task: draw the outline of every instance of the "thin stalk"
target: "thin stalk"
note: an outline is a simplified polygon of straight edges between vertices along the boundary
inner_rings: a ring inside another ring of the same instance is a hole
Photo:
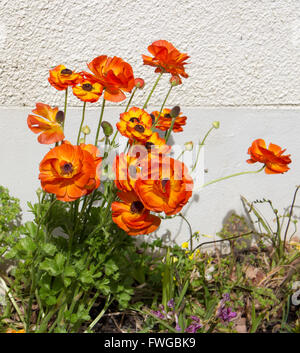
[[[8,297],[13,305],[18,315],[24,326],[24,327],[26,326],[25,321],[20,309],[17,304],[15,300],[10,292],[10,290],[7,286],[4,280],[0,276],[0,281],[5,291],[8,296]]]
[[[225,239],[221,239],[212,241],[204,242],[197,246],[191,251],[193,252],[203,246],[209,244],[213,244],[215,243],[227,241],[243,237],[243,236],[247,236],[254,233],[253,231],[248,231],[250,232],[245,233],[235,236],[230,237]]]
[[[285,231],[283,247],[283,248],[285,252],[286,242],[287,236],[289,227],[293,212],[294,205],[296,200],[298,189],[299,191],[300,185],[298,186],[297,186],[295,191],[291,207],[291,210],[290,210],[288,223]]]
[[[127,111],[128,110],[134,96],[137,90],[137,87],[135,87],[131,95],[125,110],[126,113]]]
[[[251,174],[255,174],[260,172],[265,168],[265,164],[263,167],[258,170],[254,171],[249,171],[243,172],[232,174],[228,176],[216,179],[211,181],[207,183],[202,185],[202,188],[207,186],[218,182],[221,181],[234,177],[242,175]]]
[[[95,146],[97,146],[98,142],[99,132],[100,134],[100,129],[103,117],[103,116],[105,105],[106,100],[103,97],[103,101],[100,115],[97,131],[96,134],[95,142]]]
[[[187,219],[186,218],[182,213],[179,213],[179,215],[187,224],[189,228],[190,236],[190,249],[192,252],[193,244],[193,233],[191,225]]]
[[[77,139],[77,145],[79,145],[79,143],[82,127],[84,122],[85,116],[86,102],[84,102],[83,106],[82,117],[80,126]]]
[[[201,143],[199,143],[199,147],[198,149],[195,163],[191,171],[192,172],[194,171],[197,165],[200,153],[200,151],[205,142],[206,139],[210,133],[214,128],[213,125],[208,131],[203,139]]]
[[[66,119],[67,106],[68,94],[68,86],[65,91],[65,96],[64,111],[64,118],[62,124],[63,130],[64,128],[65,121]]]
[[[93,321],[89,326],[88,329],[83,333],[86,333],[93,328],[102,317],[105,313],[110,304],[111,304],[112,300],[110,300],[111,295],[109,294],[108,298],[107,299],[103,309],[102,310],[99,314]]]
[[[152,131],[154,128],[157,124],[162,112],[168,98],[170,94],[173,87],[173,85],[170,85],[170,87],[164,100],[161,107],[159,114],[154,123],[152,126]]]
[[[163,73],[160,73],[150,93],[146,100],[145,104],[143,105],[143,109],[145,109],[146,108],[149,101],[158,83],[161,78]]]

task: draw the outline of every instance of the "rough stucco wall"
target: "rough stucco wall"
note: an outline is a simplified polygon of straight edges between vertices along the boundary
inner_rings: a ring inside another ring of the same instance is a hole
[[[191,77],[184,84],[170,99],[170,103],[180,103],[186,106],[254,105],[299,104],[300,68],[300,4],[298,0],[218,0],[203,0],[199,1],[181,0],[92,0],[88,1],[76,0],[31,0],[15,1],[0,0],[0,77],[1,87],[0,104],[18,106],[27,105],[31,106],[37,101],[43,101],[52,104],[62,104],[61,94],[50,88],[47,81],[48,69],[61,63],[77,70],[86,69],[85,63],[102,54],[119,56],[131,63],[137,76],[144,76],[149,87],[154,78],[152,68],[142,66],[141,54],[147,52],[147,46],[157,39],[165,39],[171,41],[180,50],[190,55],[190,64],[187,70]],[[154,97],[157,103],[167,88],[161,84]],[[74,99],[70,102],[75,105],[80,103]],[[138,103],[143,100],[142,94]]]

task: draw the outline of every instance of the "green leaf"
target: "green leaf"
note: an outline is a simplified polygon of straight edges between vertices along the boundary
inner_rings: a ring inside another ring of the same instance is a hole
[[[112,274],[117,271],[118,271],[119,268],[118,267],[112,259],[110,259],[106,262],[105,267],[105,274],[108,276]]]
[[[42,244],[41,249],[42,247],[42,251],[44,251],[47,255],[52,256],[57,252],[57,250],[56,246],[50,243],[44,243],[46,244]]]
[[[65,268],[64,272],[64,276],[67,277],[76,277],[77,275],[76,271],[75,271],[74,267],[73,267],[70,265],[69,265]]]
[[[55,296],[51,296],[50,294],[46,300],[46,304],[50,306],[56,304],[57,300]]]
[[[79,279],[83,284],[92,284],[94,282],[92,274],[87,270],[84,271],[80,274]]]
[[[19,243],[20,248],[26,252],[31,252],[31,253],[35,251],[37,247],[33,240],[30,238],[27,237],[20,240]]]

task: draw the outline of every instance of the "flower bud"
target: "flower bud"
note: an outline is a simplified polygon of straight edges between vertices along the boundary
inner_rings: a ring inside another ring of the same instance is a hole
[[[220,122],[218,121],[214,121],[212,124],[215,129],[218,129],[220,126]]]
[[[170,83],[173,87],[181,84],[182,82],[179,76],[172,76],[170,79]]]
[[[113,128],[111,124],[109,122],[105,121],[104,120],[101,124],[101,126],[103,130],[105,136],[107,137],[111,136],[113,132]]]
[[[188,141],[190,142],[186,142],[184,145],[185,147],[185,151],[192,151],[193,149],[193,142],[192,141]]]
[[[88,135],[89,135],[91,131],[89,127],[90,126],[85,125],[87,126],[83,126],[81,130],[83,134]]]
[[[79,140],[79,144],[84,144],[85,143],[85,139],[84,138],[80,138]]]
[[[145,81],[141,78],[136,78],[134,82],[135,86],[135,87],[140,89],[144,88],[145,84]]]
[[[173,107],[170,113],[170,114],[172,118],[176,118],[180,113],[180,107],[178,106],[174,106],[176,107]]]
[[[55,118],[56,120],[59,124],[63,124],[64,120],[64,112],[62,111],[58,111]]]

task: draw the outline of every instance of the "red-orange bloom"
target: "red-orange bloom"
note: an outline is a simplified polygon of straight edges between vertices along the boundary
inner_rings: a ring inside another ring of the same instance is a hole
[[[122,153],[116,156],[113,165],[113,170],[115,174],[115,184],[118,189],[124,191],[134,191],[134,186],[140,172],[139,166],[139,162],[138,158],[129,154]]]
[[[266,165],[265,170],[266,174],[278,174],[287,172],[290,168],[288,166],[291,162],[290,155],[283,155],[286,149],[283,150],[277,145],[270,143],[267,149],[264,139],[258,139],[253,142],[251,146],[248,150],[248,154],[252,157],[246,161],[249,163],[254,163],[258,162],[262,163]]]
[[[129,111],[124,113],[120,114],[120,121],[117,123],[117,127],[121,134],[129,139],[131,144],[134,141],[145,143],[153,133],[151,129],[152,125],[152,119],[150,115],[144,110],[136,107],[132,107]]]
[[[85,151],[89,152],[92,156],[93,157],[96,170],[95,183],[95,184],[90,190],[90,192],[94,189],[99,187],[100,185],[100,168],[102,160],[102,157],[99,156],[99,152],[98,148],[94,145],[90,144],[80,144],[80,148]]]
[[[181,162],[165,155],[161,156],[152,155],[145,164],[141,164],[141,172],[139,178],[135,184],[135,191],[146,208],[152,211],[159,212],[164,212],[168,215],[172,215],[177,214],[188,201],[192,194],[193,184],[193,179],[189,176],[187,167]]]
[[[73,92],[74,95],[82,101],[84,102],[88,102],[93,103],[98,101],[103,91],[103,86],[97,82],[95,82],[88,80],[83,80],[79,85],[75,86],[72,88]]]
[[[88,65],[89,69],[93,72],[94,76],[84,71],[84,74],[87,78],[95,81],[100,83],[104,87],[105,91],[104,95],[104,99],[114,102],[118,102],[123,101],[126,97],[123,91],[127,92],[131,92],[131,91],[135,85],[134,74],[131,65],[126,62],[122,59],[118,57],[107,57],[106,55],[102,55],[92,60]]]
[[[144,65],[148,65],[156,67],[155,72],[167,72],[178,78],[182,77],[187,78],[188,74],[185,72],[184,65],[186,65],[186,61],[189,57],[187,54],[181,53],[169,42],[164,40],[158,40],[153,43],[148,47],[148,51],[153,55],[153,57],[142,55],[143,59]]]
[[[63,65],[59,65],[53,69],[48,71],[50,75],[48,79],[48,80],[51,85],[58,90],[64,90],[69,86],[73,86],[77,84],[82,80],[82,76],[78,73],[76,73],[73,71],[67,68]]]
[[[27,122],[29,128],[36,134],[42,133],[37,137],[40,144],[50,144],[58,142],[63,140],[65,136],[64,137],[63,129],[61,125],[59,120],[62,115],[63,117],[63,112],[59,112],[57,107],[53,108],[46,104],[41,103],[37,103],[36,108],[32,112],[40,116],[32,115],[28,115]]]
[[[152,114],[155,118],[155,122],[158,118],[157,124],[156,122],[155,128],[164,131],[168,130],[171,126],[172,120],[171,114],[170,116],[171,109],[166,109],[165,107],[162,112],[160,116],[158,111],[157,111],[152,112]],[[173,127],[173,131],[175,132],[179,132],[183,131],[183,130],[182,126],[186,125],[187,116],[182,116],[182,113],[178,113],[180,114],[175,118],[175,121]]]
[[[89,193],[99,185],[97,170],[98,163],[96,160],[96,152],[89,145],[75,146],[65,141],[63,144],[54,148],[48,152],[40,164],[40,171],[39,178],[41,181],[41,185],[44,191],[55,194],[57,199],[63,201],[73,201]]]
[[[134,192],[119,192],[118,196],[121,200],[121,202],[112,202],[112,220],[122,229],[130,235],[134,236],[138,235],[147,234],[154,232],[159,226],[161,222],[160,218],[154,215],[150,214],[150,211],[146,209],[143,204],[138,198]]]

